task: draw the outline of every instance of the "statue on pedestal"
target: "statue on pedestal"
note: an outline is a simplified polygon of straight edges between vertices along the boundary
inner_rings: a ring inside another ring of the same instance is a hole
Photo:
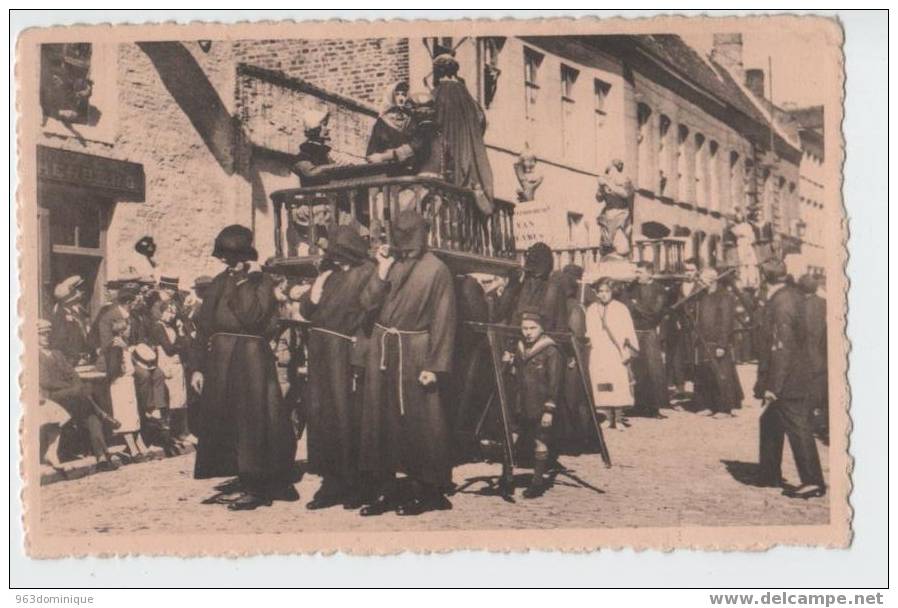
[[[535,193],[537,189],[543,181],[544,176],[536,171],[537,159],[536,155],[530,150],[529,145],[525,145],[524,149],[519,156],[514,166],[516,176],[519,182],[519,188],[516,190],[519,202],[526,202],[535,200]]]

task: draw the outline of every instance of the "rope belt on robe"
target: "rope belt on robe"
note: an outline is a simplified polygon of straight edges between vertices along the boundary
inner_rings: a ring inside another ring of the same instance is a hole
[[[383,331],[380,338],[380,371],[387,371],[386,358],[386,340],[387,336],[392,335],[398,337],[398,355],[399,377],[399,391],[400,413],[403,417],[405,413],[404,402],[403,357],[402,335],[424,335],[430,333],[426,330],[406,331],[393,327],[389,328],[376,323],[375,326]]]

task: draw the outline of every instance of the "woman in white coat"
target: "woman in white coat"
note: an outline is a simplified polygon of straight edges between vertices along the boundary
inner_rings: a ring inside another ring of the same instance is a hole
[[[590,345],[589,371],[596,407],[611,409],[611,428],[617,428],[617,414],[620,409],[634,406],[633,380],[629,365],[630,360],[638,353],[638,341],[629,310],[623,303],[613,299],[612,282],[609,278],[602,278],[597,282],[596,293],[598,300],[589,305],[586,311],[586,330]]]

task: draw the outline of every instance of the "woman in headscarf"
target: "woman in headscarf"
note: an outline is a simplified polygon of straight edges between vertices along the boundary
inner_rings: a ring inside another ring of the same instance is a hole
[[[638,353],[639,344],[629,310],[626,305],[614,299],[611,280],[605,277],[598,281],[596,289],[597,300],[588,306],[586,313],[586,334],[590,342],[589,372],[596,406],[612,409],[612,428],[616,427],[616,413],[618,409],[632,407],[634,403],[633,382],[628,362]]]
[[[384,99],[383,108],[376,121],[370,135],[366,152],[369,162],[377,162],[391,159],[383,158],[379,155],[387,151],[392,151],[409,142],[411,131],[413,126],[408,105],[409,86],[407,82],[399,82],[392,86],[387,92]]]

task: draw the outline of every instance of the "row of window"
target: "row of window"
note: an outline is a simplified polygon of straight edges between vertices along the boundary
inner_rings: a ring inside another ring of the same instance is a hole
[[[659,196],[725,213],[732,212],[737,206],[745,210],[753,204],[756,194],[761,198],[761,207],[767,209],[773,220],[782,214],[778,208],[796,194],[796,184],[780,177],[770,181],[768,169],[755,171],[755,161],[752,157],[742,158],[735,149],[725,153],[718,142],[684,124],[675,124],[667,115],[655,112],[645,102],[637,105],[638,135],[638,167],[632,172],[640,188],[653,192]],[[590,134],[582,128],[583,113],[575,106],[582,98],[580,70],[561,62],[559,69],[561,120],[561,150],[565,159],[575,162],[595,158],[594,170],[600,171],[613,154],[609,147],[605,131],[608,114],[607,102],[612,89],[612,84],[598,78],[592,78],[593,139],[594,157],[584,147],[584,138]],[[524,113],[529,122],[536,124],[546,107],[540,95],[546,84],[543,66],[546,55],[526,46],[523,51],[524,67]]]
[[[593,121],[591,137],[589,129],[583,129],[584,115],[578,105],[578,99],[582,104],[582,96],[578,88],[582,86],[581,71],[562,62],[559,69],[560,94],[559,98],[561,122],[560,134],[561,154],[567,160],[591,165],[591,170],[600,171],[602,163],[611,160],[605,157],[609,154],[605,130],[608,114],[607,101],[612,89],[611,84],[599,78],[592,78],[592,103]],[[540,97],[546,83],[543,67],[545,55],[525,46],[523,51],[524,67],[524,114],[534,133],[546,132],[537,127],[542,112],[547,109],[546,101]]]

